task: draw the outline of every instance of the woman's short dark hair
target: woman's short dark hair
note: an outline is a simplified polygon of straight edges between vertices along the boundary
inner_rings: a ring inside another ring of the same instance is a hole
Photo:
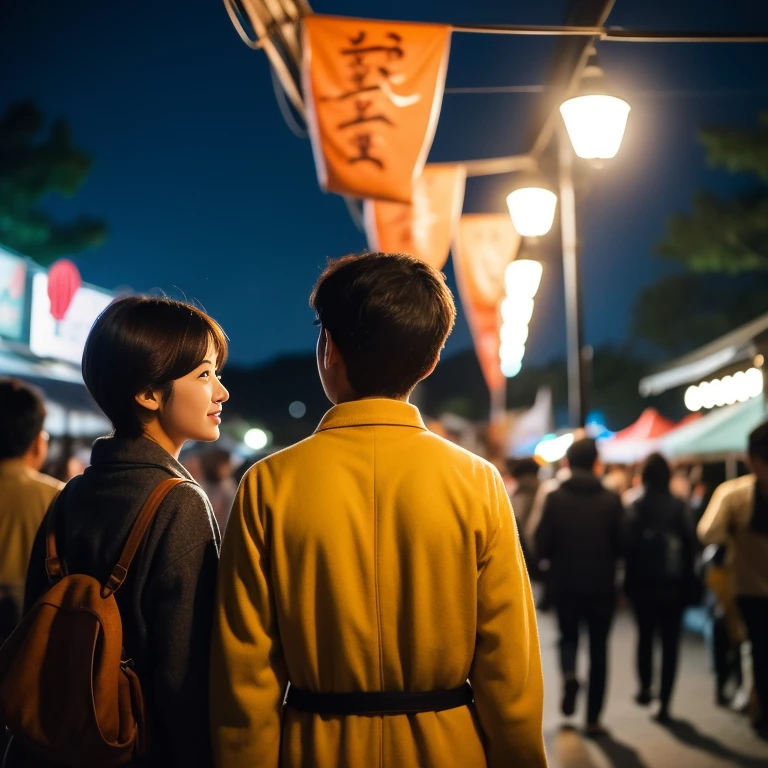
[[[0,422],[0,460],[23,457],[31,447],[43,428],[46,414],[43,398],[31,387],[18,379],[1,379],[0,384],[0,411],[2,415]]]
[[[411,391],[435,363],[455,321],[456,310],[453,298],[442,274],[424,262],[409,255],[374,252],[348,256],[330,262],[319,278],[310,297],[310,304],[317,314],[322,327],[329,332],[345,363],[349,382],[358,396],[401,397]]]
[[[671,475],[670,467],[664,456],[658,453],[653,453],[647,457],[643,465],[641,475],[643,485],[647,490],[660,492],[669,490]]]
[[[228,348],[227,338],[219,324],[201,310],[189,304],[163,297],[134,296],[116,300],[101,313],[90,332],[85,347],[82,363],[83,378],[90,393],[112,423],[116,435],[124,437],[139,437],[143,430],[142,417],[134,396],[148,389],[159,390],[165,402],[173,395],[173,381],[190,373],[204,360],[210,343],[214,346],[219,370],[225,364]]]

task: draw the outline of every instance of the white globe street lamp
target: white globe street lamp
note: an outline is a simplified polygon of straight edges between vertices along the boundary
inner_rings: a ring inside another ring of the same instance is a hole
[[[501,371],[505,377],[512,378],[521,371],[529,332],[528,325],[532,316],[534,305],[534,298],[540,285],[542,274],[542,265],[538,262],[527,259],[517,259],[508,265],[505,272],[505,280],[506,296],[501,303],[500,310],[502,319],[499,354]]]
[[[604,73],[597,60],[594,50],[585,70],[579,92],[560,106],[560,110],[575,153],[581,158],[594,160],[609,159],[615,157],[622,143],[630,108],[627,102],[613,93],[606,84]]]
[[[531,185],[519,188],[510,193],[506,199],[513,225],[519,234],[524,237],[538,237],[546,235],[552,227],[557,203],[557,197],[554,192],[544,187]]]
[[[541,263],[528,259],[517,259],[509,264],[505,271],[505,285],[508,297],[515,297],[533,299],[537,292],[541,281],[543,270]]]
[[[596,161],[615,157],[621,145],[630,108],[626,102],[608,88],[593,45],[588,52],[589,57],[578,92],[564,102],[560,108],[563,118],[558,145],[558,163],[561,235],[563,259],[567,325],[569,415],[572,424],[584,426],[586,419],[588,390],[584,373],[582,320],[575,190],[573,180],[573,154],[585,159]]]

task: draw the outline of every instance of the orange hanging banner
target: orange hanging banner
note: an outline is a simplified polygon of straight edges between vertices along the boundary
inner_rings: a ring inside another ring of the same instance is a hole
[[[319,183],[324,190],[355,197],[406,202],[411,202],[414,184],[421,174],[429,152],[439,116],[449,53],[451,28],[447,26],[345,18],[311,14],[304,19],[302,77],[308,123]]]
[[[395,203],[384,201],[366,200],[364,206],[366,235],[371,250],[395,253],[408,253],[426,262],[436,269],[441,271],[447,261],[457,219],[460,215],[463,202],[466,173],[463,166],[427,165],[414,187],[412,203]]]
[[[505,269],[517,254],[521,239],[507,214],[476,214],[461,216],[453,251],[453,261],[459,293],[473,338],[477,355],[488,387],[493,391],[501,389],[506,382],[500,367],[500,304],[505,294]]]

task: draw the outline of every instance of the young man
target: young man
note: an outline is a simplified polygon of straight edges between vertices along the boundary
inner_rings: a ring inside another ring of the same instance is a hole
[[[754,722],[758,735],[768,740],[768,422],[761,425],[750,434],[748,447],[749,459],[753,473],[724,483],[717,488],[697,528],[698,537],[703,544],[728,545],[726,561],[733,573],[736,598],[739,610],[746,626],[751,643],[755,686],[760,710]]]
[[[585,437],[573,443],[566,454],[571,475],[546,497],[542,518],[536,532],[536,556],[550,561],[550,574],[552,593],[560,630],[560,661],[564,685],[561,709],[567,717],[574,713],[579,684],[576,672],[577,649],[581,622],[586,623],[589,631],[590,665],[586,733],[595,737],[603,733],[600,721],[607,676],[607,643],[616,603],[616,564],[622,553],[623,527],[623,509],[619,496],[605,489],[598,478],[599,461],[595,441]]]
[[[310,299],[321,326],[316,355],[323,388],[333,405],[312,437],[253,466],[240,486],[223,543],[212,667],[212,715],[216,765],[225,768],[351,765],[408,768],[486,766],[545,767],[542,733],[543,686],[535,613],[513,516],[502,480],[494,466],[427,431],[417,409],[407,402],[413,387],[432,372],[456,317],[454,303],[441,275],[412,256],[371,253],[333,261],[321,276]]]
[[[43,428],[46,412],[42,399],[34,390],[16,379],[0,380],[0,507],[0,642],[10,634],[19,618],[24,596],[25,579],[35,536],[50,503],[63,484],[39,472],[47,457],[48,437]]]

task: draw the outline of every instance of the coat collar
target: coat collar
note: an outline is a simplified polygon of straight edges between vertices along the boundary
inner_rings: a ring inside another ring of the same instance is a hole
[[[384,398],[366,399],[343,403],[334,407],[327,412],[321,421],[316,432],[337,428],[361,426],[384,425],[403,426],[426,430],[426,427],[417,408],[409,403]]]
[[[159,467],[185,479],[194,480],[191,474],[163,448],[153,441],[143,437],[135,438],[103,437],[96,440],[92,448],[91,462],[92,466],[122,464]]]

